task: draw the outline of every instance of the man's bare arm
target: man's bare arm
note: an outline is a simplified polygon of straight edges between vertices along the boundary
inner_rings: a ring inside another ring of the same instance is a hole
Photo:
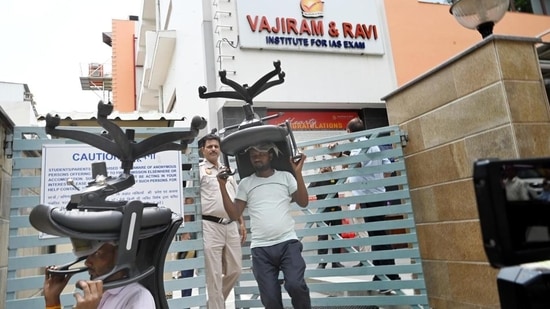
[[[246,227],[244,219],[245,218],[241,215],[239,218],[238,223],[239,221],[239,233],[241,237],[241,244],[244,244],[245,240],[246,242],[247,234]]]
[[[296,163],[291,157],[291,164],[294,170],[297,183],[297,191],[293,193],[292,198],[299,206],[304,207],[308,206],[309,200],[308,192],[303,177],[302,172],[304,161],[305,163],[306,155],[302,153],[300,160]]]
[[[223,179],[223,177],[217,177],[223,202],[224,208],[228,215],[231,220],[239,220],[243,213],[246,206],[246,202],[235,198],[235,201],[232,201],[227,191],[226,187],[227,179]]]

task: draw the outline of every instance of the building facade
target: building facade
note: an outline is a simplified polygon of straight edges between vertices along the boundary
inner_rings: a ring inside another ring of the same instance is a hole
[[[307,139],[343,131],[337,121],[327,124],[327,114],[339,115],[343,118],[355,115],[362,117],[370,127],[387,125],[388,116],[383,98],[397,89],[418,83],[418,78],[483,40],[479,33],[462,27],[449,12],[449,5],[415,0],[346,1],[346,6],[335,0],[325,0],[321,8],[313,2],[294,0],[278,1],[276,7],[268,1],[237,1],[219,0],[183,4],[171,1],[146,1],[137,33],[141,35],[138,39],[137,59],[144,59],[137,75],[139,106],[163,107],[164,112],[176,111],[208,117],[210,127],[222,127],[242,121],[241,102],[227,99],[200,100],[197,92],[198,86],[206,86],[209,91],[232,90],[219,81],[218,71],[225,70],[228,78],[240,84],[252,84],[271,69],[271,62],[279,59],[286,74],[284,84],[272,88],[258,96],[254,102],[255,111],[262,116],[282,111],[296,123],[295,132],[298,138]],[[426,272],[429,279],[428,293],[434,305],[493,307],[497,301],[493,284],[489,298],[467,290],[474,285],[458,288],[465,283],[455,279],[452,285],[439,285],[438,279],[448,274],[433,264]],[[548,41],[550,30],[550,19],[549,15],[509,12],[494,28],[494,34],[544,39]],[[411,96],[401,108],[394,103],[389,119],[397,119],[424,107],[416,106],[437,98],[424,96],[425,101],[415,101],[421,95]],[[429,237],[418,235],[424,252],[446,251],[432,245]],[[482,254],[475,257],[484,272],[483,278],[494,278],[495,272],[488,267]],[[457,251],[460,256],[475,246],[477,254],[481,252],[478,243],[464,242],[464,250]],[[474,203],[470,203],[472,225],[477,226]],[[475,75],[463,75],[453,78],[472,78],[475,85]],[[145,100],[145,90],[152,94],[150,102]],[[433,90],[428,93],[446,93]],[[311,123],[323,125],[310,127]],[[430,135],[440,133],[435,129]],[[419,207],[423,205],[416,196]],[[423,134],[417,130],[413,134]]]
[[[262,76],[273,69],[273,61],[280,61],[285,75],[285,82],[262,93],[254,99],[254,110],[261,116],[279,112],[293,112],[289,120],[298,122],[297,131],[332,131],[341,133],[350,115],[382,119],[376,126],[387,125],[384,105],[380,98],[397,86],[388,30],[386,23],[383,1],[349,1],[349,6],[342,6],[337,2],[326,1],[320,7],[309,7],[307,1],[261,1],[221,1],[212,3],[182,3],[161,0],[158,7],[145,0],[143,15],[140,21],[137,54],[138,64],[143,64],[137,75],[139,107],[164,108],[164,112],[174,111],[205,116],[209,121],[210,128],[219,128],[243,121],[241,106],[245,102],[229,99],[199,99],[198,91],[199,86],[206,86],[208,92],[233,90],[220,82],[218,72],[224,70],[228,78],[241,85],[252,85]],[[290,117],[281,116],[281,122]],[[326,117],[327,112],[334,117]]]
[[[233,90],[220,82],[218,71],[227,71],[227,78],[241,85],[252,85],[263,75],[273,69],[272,61],[280,60],[285,74],[285,82],[264,92],[254,99],[254,110],[260,117],[282,111],[293,116],[277,118],[296,122],[295,130],[299,139],[341,133],[341,123],[348,121],[350,114],[362,117],[370,128],[388,125],[385,106],[382,97],[481,40],[478,33],[461,27],[449,12],[449,5],[414,0],[398,1],[347,1],[345,6],[334,0],[316,4],[308,0],[260,1],[245,0],[235,1],[220,0],[191,3],[145,0],[136,30],[135,61],[136,109],[140,111],[178,112],[187,115],[200,115],[209,119],[209,128],[219,128],[238,123],[243,119],[242,102],[227,98],[199,99],[198,91],[199,86],[206,86],[208,92]],[[544,35],[548,28],[549,16],[510,12],[495,28],[494,33],[534,37]]]
[[[33,96],[27,84],[6,82],[0,82],[0,106],[10,117],[15,124],[16,125],[37,125],[37,118],[36,103],[33,98]]]

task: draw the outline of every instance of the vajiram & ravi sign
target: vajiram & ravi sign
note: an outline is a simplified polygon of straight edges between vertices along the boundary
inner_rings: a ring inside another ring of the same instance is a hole
[[[289,50],[380,55],[384,54],[381,32],[385,30],[382,23],[383,15],[380,2],[371,0],[279,0],[275,1],[249,0],[238,0],[237,5],[237,13],[240,45],[244,48],[275,49],[279,50],[284,49]]]

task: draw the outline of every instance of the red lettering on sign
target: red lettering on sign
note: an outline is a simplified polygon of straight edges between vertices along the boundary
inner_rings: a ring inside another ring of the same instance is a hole
[[[367,25],[363,24],[362,26],[366,34],[366,38],[369,39],[374,38],[375,40],[378,39],[377,29],[376,25],[368,25],[368,28]]]
[[[364,39],[371,39],[371,37],[378,40],[378,37],[376,25],[356,24],[354,30],[354,26],[350,23],[344,22],[342,25],[342,31],[345,38],[349,37],[350,38],[354,38],[356,39],[360,37]]]
[[[343,24],[342,22],[342,30],[344,38],[349,37],[354,37],[353,31],[353,27],[351,23],[344,22]]]
[[[276,125],[288,121],[293,130],[345,130],[347,123],[352,119],[358,116],[358,113],[354,111],[341,111],[337,110],[315,111],[316,112],[305,110],[304,111],[298,110],[269,110],[267,115],[271,115],[279,113],[282,113],[282,116],[268,120],[266,123]]]
[[[246,17],[250,28],[252,32],[260,32],[265,31],[271,33],[291,34],[300,35],[306,34],[312,36],[324,36],[324,23],[320,20],[313,20],[303,19],[299,21],[294,18],[289,18],[279,17],[275,18],[274,24],[270,23],[269,19],[265,16],[255,16],[247,15]]]

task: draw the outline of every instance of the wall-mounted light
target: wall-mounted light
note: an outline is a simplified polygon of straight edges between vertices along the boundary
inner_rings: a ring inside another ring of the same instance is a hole
[[[477,29],[484,38],[492,34],[494,24],[501,20],[508,9],[509,8],[510,0],[453,0],[453,3],[450,9],[450,12],[461,25],[469,29]]]

